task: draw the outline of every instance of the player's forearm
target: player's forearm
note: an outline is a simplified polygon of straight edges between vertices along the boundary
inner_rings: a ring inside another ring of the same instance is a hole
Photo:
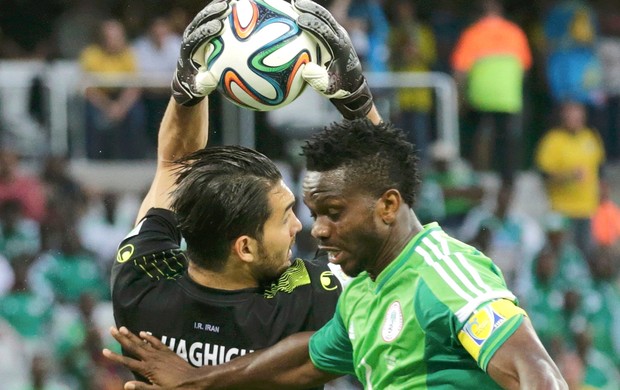
[[[208,104],[207,99],[193,106],[188,107],[177,104],[172,97],[169,102],[161,124],[158,139],[158,160],[163,161],[170,162],[206,146],[208,137]]]
[[[156,207],[169,209],[171,200],[170,195],[176,179],[174,172],[175,165],[174,161],[205,146],[208,138],[208,104],[206,99],[194,106],[186,107],[178,104],[171,97],[160,126],[158,137],[158,163],[157,170],[149,191],[142,203],[136,219],[137,224],[151,207]]]
[[[530,370],[527,375],[520,379],[518,389],[523,390],[529,389],[536,390],[568,390],[568,385],[562,377],[557,368],[557,367],[549,365],[547,361],[540,361],[535,370]]]
[[[305,388],[322,384],[337,377],[316,369],[309,358],[308,342],[312,332],[305,332],[293,335],[281,341],[272,347],[237,358],[225,364],[214,367],[205,366],[195,370],[196,375],[189,379],[181,388],[236,389],[288,389]]]
[[[487,371],[492,378],[504,389],[567,390],[568,387],[559,370],[539,340],[527,316],[515,332],[498,350],[491,359]]]
[[[383,121],[375,105],[373,104],[370,110],[366,116],[366,118],[370,120],[374,125],[378,125],[379,124]]]

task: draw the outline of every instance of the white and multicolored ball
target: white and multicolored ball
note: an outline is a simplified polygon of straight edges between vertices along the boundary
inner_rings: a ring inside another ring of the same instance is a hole
[[[290,4],[283,0],[238,0],[233,3],[231,12],[228,16],[221,35],[210,42],[205,48],[204,55],[206,67],[217,80],[217,89],[230,101],[242,107],[260,111],[268,111],[287,105],[297,98],[304,89],[306,84],[301,76],[302,69],[308,63],[322,64],[327,61],[323,53],[327,52],[319,42],[308,33],[300,29],[296,23],[298,14]]]

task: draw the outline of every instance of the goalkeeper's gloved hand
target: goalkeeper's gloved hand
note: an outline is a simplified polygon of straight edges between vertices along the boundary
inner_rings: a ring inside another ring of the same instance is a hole
[[[223,22],[231,10],[228,0],[216,0],[211,2],[195,16],[193,20],[187,27],[184,32],[176,69],[171,85],[173,97],[179,104],[187,106],[195,105],[216,88],[217,81],[211,72],[207,71],[205,65],[205,48],[209,41],[220,34],[224,26]]]
[[[325,45],[330,52],[331,58],[326,67],[311,63],[306,64],[302,72],[302,78],[318,92],[327,97],[346,119],[364,118],[373,107],[373,97],[363,74],[359,58],[346,31],[325,8],[310,0],[293,0],[292,4],[300,15],[297,21],[298,26],[308,32]]]

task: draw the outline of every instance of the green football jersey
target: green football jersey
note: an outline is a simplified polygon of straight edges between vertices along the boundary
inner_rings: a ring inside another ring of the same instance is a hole
[[[491,389],[500,387],[484,372],[492,355],[522,322],[524,312],[516,306],[516,298],[507,288],[501,272],[490,259],[474,248],[447,235],[435,222],[428,225],[408,243],[400,255],[373,281],[367,273],[362,273],[352,281],[341,296],[334,317],[310,339],[310,357],[316,367],[327,372],[356,375],[367,389]]]

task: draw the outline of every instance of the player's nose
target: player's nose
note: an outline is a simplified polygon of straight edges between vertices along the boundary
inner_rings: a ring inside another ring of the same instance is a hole
[[[293,214],[292,224],[291,231],[292,234],[290,235],[294,236],[302,230],[302,224],[298,217],[295,215],[297,214]]]
[[[318,216],[315,220],[312,227],[311,233],[314,238],[323,240],[329,238],[331,230],[327,217],[322,216]]]

